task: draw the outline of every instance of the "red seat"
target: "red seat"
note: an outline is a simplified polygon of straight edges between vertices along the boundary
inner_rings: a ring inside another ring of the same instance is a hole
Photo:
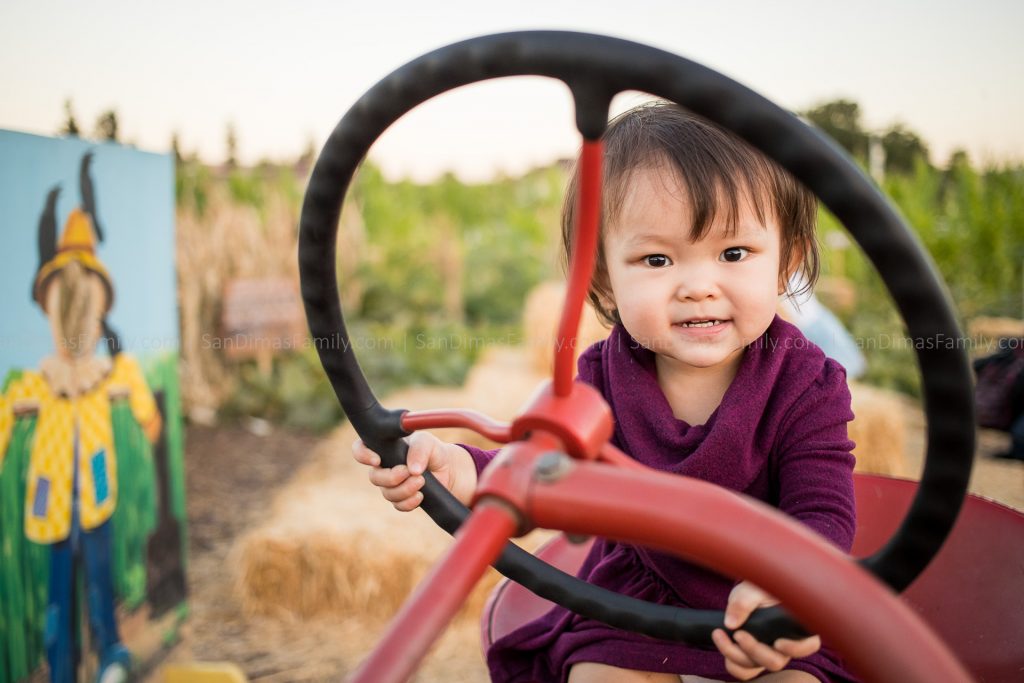
[[[1024,682],[1024,514],[991,501],[972,495],[967,500],[948,541],[926,570],[902,596],[931,625],[978,680],[985,683]],[[917,482],[859,473],[854,476],[859,523],[852,553],[859,557],[873,553],[892,536],[907,511],[917,487]],[[491,643],[551,608],[551,603],[513,582],[505,580],[495,588],[485,606],[481,621],[482,641],[485,652]],[[552,565],[574,574],[584,559],[592,543],[572,544],[561,534],[542,547],[537,554]]]

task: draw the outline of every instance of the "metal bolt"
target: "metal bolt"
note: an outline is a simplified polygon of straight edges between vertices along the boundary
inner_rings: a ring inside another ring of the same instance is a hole
[[[534,476],[538,481],[550,483],[558,480],[568,472],[571,467],[571,462],[569,458],[562,453],[555,451],[551,451],[543,454],[539,457],[535,466]]]

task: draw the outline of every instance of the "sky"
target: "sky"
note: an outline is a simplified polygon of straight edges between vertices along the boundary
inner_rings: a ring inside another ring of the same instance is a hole
[[[1013,0],[867,2],[631,0],[485,2],[481,0],[349,2],[345,1],[181,0],[170,3],[131,2],[124,0],[4,0],[0,12],[0,128],[52,135],[62,126],[64,101],[70,99],[80,126],[89,133],[103,110],[117,110],[123,139],[149,151],[166,152],[176,131],[182,149],[215,164],[226,157],[226,126],[235,126],[241,162],[294,159],[311,142],[318,150],[335,124],[364,91],[404,63],[451,42],[490,33],[531,29],[579,30],[625,38],[674,52],[724,73],[792,111],[844,96],[860,103],[866,127],[879,131],[899,121],[920,134],[932,149],[932,162],[944,164],[952,150],[964,147],[977,162],[1024,161],[1024,2]],[[388,177],[427,180],[449,170],[468,182],[519,172],[572,154],[578,144],[567,91],[561,83],[534,77],[501,80],[466,87],[423,104],[391,127],[369,153]],[[636,93],[623,95],[612,105],[615,111],[643,98]]]

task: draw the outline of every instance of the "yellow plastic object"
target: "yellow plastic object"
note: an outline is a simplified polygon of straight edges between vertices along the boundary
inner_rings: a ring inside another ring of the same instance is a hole
[[[168,664],[163,667],[164,677],[164,683],[247,683],[247,678],[243,671],[235,664],[223,662],[193,662]]]

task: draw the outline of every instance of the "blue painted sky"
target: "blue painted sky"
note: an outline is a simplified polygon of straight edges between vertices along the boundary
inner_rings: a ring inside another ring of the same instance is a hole
[[[936,163],[943,163],[954,148],[966,147],[977,160],[1024,160],[1024,39],[1024,3],[1014,0],[936,0],[824,2],[817,0],[678,0],[481,2],[477,0],[344,2],[317,0],[285,3],[262,0],[203,2],[141,3],[124,0],[5,0],[0,7],[0,127],[50,134],[61,124],[63,100],[73,98],[80,122],[89,128],[104,109],[117,108],[126,138],[146,149],[166,151],[173,131],[178,131],[185,150],[197,150],[210,162],[224,159],[226,123],[235,122],[243,161],[295,157],[311,139],[319,146],[335,123],[360,94],[393,69],[427,51],[474,35],[518,29],[556,28],[598,32],[648,43],[689,57],[721,71],[793,110],[842,95],[860,101],[868,125],[877,129],[901,120],[931,143]],[[571,153],[576,141],[563,88],[538,79],[475,86],[429,103],[395,125],[370,153],[390,176],[427,178],[449,169],[469,179],[518,170]]]
[[[49,190],[57,183],[62,188],[57,208],[58,235],[69,212],[80,203],[78,174],[83,153],[93,149],[92,173],[98,213],[106,238],[96,252],[114,280],[115,300],[108,320],[122,337],[127,349],[141,357],[177,348],[178,333],[174,262],[174,198],[173,163],[168,155],[148,153],[111,144],[99,145],[72,139],[60,140],[0,130],[0,233],[4,250],[0,253],[0,288],[4,300],[0,344],[0,378],[12,367],[36,367],[41,357],[52,353],[54,345],[45,316],[31,298],[30,290],[38,264],[38,224]]]

